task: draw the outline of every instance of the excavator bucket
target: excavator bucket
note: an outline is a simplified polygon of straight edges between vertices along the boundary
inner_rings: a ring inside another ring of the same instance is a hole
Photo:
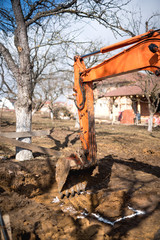
[[[56,164],[56,179],[58,190],[61,199],[65,196],[69,197],[70,195],[74,197],[75,193],[80,194],[80,192],[85,192],[85,190],[87,183],[88,178],[91,174],[92,170],[92,166],[85,161],[79,156],[76,154],[72,154],[70,157],[66,158],[59,159]],[[91,172],[88,170],[91,169]]]

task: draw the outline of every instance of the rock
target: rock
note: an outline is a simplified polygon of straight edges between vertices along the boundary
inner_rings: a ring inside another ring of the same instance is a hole
[[[98,213],[106,218],[112,219],[115,220],[119,217],[121,216],[121,211],[124,204],[125,195],[125,191],[121,190],[120,191],[114,192],[113,192],[109,195],[104,198],[103,197],[103,202],[99,204],[100,205],[96,208],[96,212],[98,212]]]
[[[98,205],[98,199],[96,194],[93,194],[89,192],[85,193],[85,195],[82,194],[73,198],[68,199],[70,200],[65,200],[65,206],[66,204],[71,206],[72,204],[72,208],[73,207],[78,211],[84,210],[84,209],[88,212],[93,212]]]
[[[131,205],[135,208],[144,209],[148,212],[150,212],[154,210],[157,206],[160,199],[157,195],[158,194],[152,194],[154,193],[150,194],[149,193],[147,194],[136,194],[136,195],[132,197],[131,201]]]

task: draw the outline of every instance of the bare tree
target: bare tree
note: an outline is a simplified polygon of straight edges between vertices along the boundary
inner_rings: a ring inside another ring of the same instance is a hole
[[[124,36],[129,36],[133,37],[140,34],[141,32],[145,32],[149,30],[150,29],[159,29],[160,13],[158,10],[156,12],[152,12],[150,16],[149,17],[144,19],[143,14],[143,12],[139,7],[138,10],[136,5],[135,10],[133,7],[132,11],[127,11],[120,13],[119,11],[115,13],[115,17],[113,22],[109,23],[109,26],[115,36],[117,35]],[[101,23],[105,26],[106,26],[106,23],[102,21]]]
[[[52,114],[53,114],[53,109],[54,103],[57,99],[63,92],[64,87],[65,88],[64,84],[66,84],[58,78],[60,78],[60,75],[56,76],[56,74],[55,73],[51,73],[49,74],[45,74],[41,76],[41,78],[37,84],[35,88],[35,91],[33,97],[33,103],[35,103],[35,105],[34,112],[40,109],[45,103],[48,99],[49,103],[48,106]]]
[[[66,17],[69,13],[71,15],[76,19],[83,18],[96,19],[99,21],[105,21],[106,26],[109,26],[109,23],[113,21],[114,13],[122,10],[123,8],[129,1],[125,0],[95,1],[97,0],[86,1],[76,0],[58,1],[40,0],[36,1],[22,0],[11,0],[11,6],[3,4],[0,10],[0,29],[7,35],[13,33],[14,35],[14,42],[17,52],[18,59],[16,61],[4,42],[0,42],[0,52],[17,82],[17,99],[15,107],[16,113],[16,132],[25,131],[31,131],[32,121],[32,96],[33,92],[32,88],[33,84],[33,64],[31,60],[31,50],[29,46],[28,32],[31,27],[35,25],[43,25],[43,20],[52,16],[58,21],[61,21],[61,18],[65,13]],[[24,160],[32,158],[32,153],[27,150],[17,148],[16,160]],[[20,140],[30,143],[32,139],[28,138],[25,138]]]
[[[140,87],[147,100],[148,104],[148,108],[150,116],[149,115],[148,126],[148,131],[151,132],[152,132],[153,124],[153,117],[155,113],[156,113],[160,103],[160,78],[148,72],[146,73],[148,74],[142,75],[143,74],[138,74],[138,80],[136,85]]]
[[[89,42],[75,41],[75,39],[67,36],[67,38],[63,37],[62,39],[62,29],[58,33],[56,38],[56,42],[50,43],[48,47],[46,43],[46,35],[50,36],[49,40],[52,38],[53,32],[51,34],[47,33],[46,29],[47,28],[43,29],[43,34],[40,34],[41,38],[37,32],[34,38],[33,48],[34,52],[32,58],[35,60],[32,60],[33,64],[33,81],[32,85],[33,93],[33,102],[34,108],[32,112],[32,115],[41,108],[44,104],[46,100],[50,99],[50,106],[51,114],[53,111],[54,102],[60,95],[64,95],[67,98],[72,98],[70,97],[73,87],[73,55],[77,52],[82,55],[86,51],[95,51],[96,47],[102,44],[100,41],[93,42]],[[94,56],[93,58],[88,58],[86,64],[91,67],[98,62],[98,56]],[[38,52],[39,50],[43,50],[41,49],[45,47],[45,51],[42,51],[39,55]]]

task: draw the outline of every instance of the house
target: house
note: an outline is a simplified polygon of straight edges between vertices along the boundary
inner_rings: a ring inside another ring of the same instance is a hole
[[[103,116],[107,119],[112,119],[113,122],[121,120],[121,123],[129,124],[133,124],[135,119],[135,115],[138,110],[141,115],[142,122],[147,122],[149,116],[148,103],[147,99],[144,93],[140,87],[136,86],[136,82],[141,83],[146,79],[147,75],[143,73],[130,73],[125,75],[105,80],[105,85],[102,84],[102,86],[96,88],[98,89],[96,93],[97,102],[95,108],[95,116],[103,112]],[[152,89],[155,83],[160,85],[159,79],[153,75],[150,87]],[[107,106],[102,108],[103,104],[101,99]],[[123,112],[123,119],[121,116]],[[101,95],[104,97],[102,99]],[[159,108],[158,110],[160,110],[160,106]]]
[[[113,105],[113,98],[109,97],[106,96],[106,93],[112,92],[118,88],[129,85],[130,83],[134,83],[136,78],[137,78],[137,73],[129,73],[129,74],[121,76],[113,77],[115,78],[110,78],[101,82],[96,83],[96,88],[94,91],[94,96],[95,102],[94,106],[95,112],[95,118],[98,119],[102,119],[109,120],[109,121],[113,119],[113,109],[112,111]],[[126,102],[123,98],[122,100],[124,103],[124,107],[125,107],[127,103]],[[129,105],[131,104],[129,103],[128,103]]]
[[[112,108],[113,120],[114,121],[118,120],[122,123],[127,124],[134,124],[135,120],[135,116],[138,111],[141,115],[141,119],[142,123],[146,123],[149,117],[148,102],[141,88],[137,86],[123,86],[107,93],[105,95],[106,98],[111,98],[113,102]],[[123,118],[121,118],[122,114],[123,112]]]

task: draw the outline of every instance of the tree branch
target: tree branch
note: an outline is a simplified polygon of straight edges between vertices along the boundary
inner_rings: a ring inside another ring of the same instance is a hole
[[[62,9],[65,12],[68,8],[72,7],[76,2],[77,4],[77,0],[72,0],[72,1],[66,4],[59,4],[56,8],[56,6],[53,7],[55,8],[47,11],[38,12],[33,18],[28,21],[26,21],[26,25],[27,27],[41,18],[48,16],[54,15],[58,13],[61,13]],[[31,16],[32,15],[31,12],[33,13],[33,11],[37,8],[32,7],[34,8],[32,8],[30,14],[28,14],[28,16],[26,16],[25,20],[27,20],[29,16]],[[39,3],[44,1],[39,1],[38,5],[39,5],[41,4]]]
[[[4,58],[9,68],[12,72],[15,78],[17,79],[19,76],[19,69],[17,65],[15,63],[8,49],[1,43],[0,44],[0,52]]]

